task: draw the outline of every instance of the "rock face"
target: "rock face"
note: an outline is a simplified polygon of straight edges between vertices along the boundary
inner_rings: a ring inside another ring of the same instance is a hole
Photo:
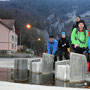
[[[28,80],[28,59],[15,59],[14,64],[14,80],[17,81],[23,81]]]
[[[68,81],[69,81],[70,77],[70,65],[59,65],[58,64],[57,69],[55,73],[55,78],[59,80]]]
[[[80,82],[84,81],[86,77],[87,67],[87,61],[86,56],[81,54],[71,53],[70,56],[70,82]]]
[[[49,54],[43,53],[42,68],[42,74],[48,74],[52,73],[53,69],[54,56]]]

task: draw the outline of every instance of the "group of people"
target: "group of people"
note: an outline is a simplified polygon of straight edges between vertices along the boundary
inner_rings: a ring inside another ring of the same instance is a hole
[[[53,39],[55,38],[51,35],[49,36],[49,40],[47,46],[48,54],[50,54],[54,55],[54,69],[55,67],[55,63],[57,60],[57,56],[59,56],[59,58],[60,62],[63,58],[63,54],[65,58],[68,59],[69,59],[69,56],[68,49],[70,46],[68,40],[67,41],[65,32],[62,32],[61,34],[62,36],[58,42],[56,39]]]
[[[69,59],[70,58],[69,55],[68,49],[69,47],[72,53],[73,50],[73,52],[81,54],[86,54],[88,52],[88,48],[87,50],[89,43],[90,45],[89,41],[90,42],[88,38],[89,38],[89,35],[86,24],[85,24],[84,20],[81,20],[80,16],[77,16],[76,18],[76,22],[73,26],[71,36],[71,45],[69,42],[66,37],[66,33],[65,32],[61,32],[61,39],[60,37],[59,41],[55,40],[52,34],[51,36],[50,34],[49,39],[49,40],[47,44],[47,47],[48,53],[54,55],[54,65],[56,60],[57,62],[57,56],[59,56],[59,60],[62,60],[64,55],[64,58]]]

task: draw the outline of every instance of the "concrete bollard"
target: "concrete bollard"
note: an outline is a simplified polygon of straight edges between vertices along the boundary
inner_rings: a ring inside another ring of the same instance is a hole
[[[42,62],[41,61],[39,62],[33,62],[32,65],[32,72],[38,74],[42,73]]]
[[[42,67],[42,74],[51,74],[53,70],[53,68],[54,56],[50,54],[44,53],[43,54]]]
[[[86,77],[87,67],[87,61],[86,56],[81,54],[71,53],[70,56],[70,82],[83,82],[84,81]]]
[[[42,77],[42,85],[50,85],[50,86],[54,85],[54,79],[55,81],[54,76],[54,74],[52,73],[50,74],[43,74]]]
[[[40,59],[33,59],[29,61],[29,69],[31,73],[32,71],[32,63],[35,62],[40,62],[42,60]]]
[[[61,80],[55,80],[55,86],[64,87],[70,87],[70,83],[69,82],[65,82]]]
[[[64,61],[59,61],[55,62],[55,72],[57,72],[57,66],[60,65],[70,65],[70,60],[62,60]]]
[[[55,67],[57,67],[59,65],[68,65],[66,64],[70,65],[70,60],[62,60],[64,61],[59,61],[55,62]]]
[[[42,59],[30,59],[29,62],[29,82],[32,83],[33,78],[32,73],[33,75],[32,71],[35,73],[41,73],[41,63],[39,62],[42,62]],[[38,68],[37,69],[37,67],[38,67]],[[34,74],[34,76],[35,76],[35,75]]]
[[[58,64],[57,69],[55,72],[55,77],[57,80],[68,81],[70,80],[70,65],[59,65]]]
[[[22,59],[24,58],[20,59],[15,59],[14,62],[14,81],[18,82],[17,81],[19,82],[20,80],[20,82],[23,81],[21,82],[29,80],[28,79],[28,59]]]
[[[38,74],[32,73],[32,83],[40,85],[41,83],[42,85],[42,74]]]

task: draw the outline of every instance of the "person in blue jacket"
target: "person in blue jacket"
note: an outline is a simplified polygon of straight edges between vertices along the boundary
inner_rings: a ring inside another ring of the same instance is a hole
[[[58,41],[55,39],[54,39],[53,35],[50,35],[49,38],[49,42],[48,40],[47,46],[48,54],[50,54],[54,55],[54,69],[55,67],[55,62],[57,61],[57,57],[58,45]]]
[[[87,41],[88,47],[88,60],[87,58],[88,64],[89,66],[88,71],[90,71],[90,33],[89,31],[88,43]]]
[[[88,49],[89,49],[88,53],[90,53],[90,35],[88,38]]]

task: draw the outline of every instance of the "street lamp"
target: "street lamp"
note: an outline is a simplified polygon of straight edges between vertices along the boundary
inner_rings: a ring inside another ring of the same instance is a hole
[[[41,38],[36,39],[38,40],[32,40],[31,43],[31,49],[33,49],[33,42],[40,42],[41,40]]]
[[[27,24],[26,27],[27,29],[31,29],[31,25],[29,24]]]
[[[38,38],[38,41],[41,41],[41,38]]]
[[[20,45],[22,45],[22,28],[20,31]],[[26,27],[27,29],[31,29],[31,25],[29,24],[27,24]]]

